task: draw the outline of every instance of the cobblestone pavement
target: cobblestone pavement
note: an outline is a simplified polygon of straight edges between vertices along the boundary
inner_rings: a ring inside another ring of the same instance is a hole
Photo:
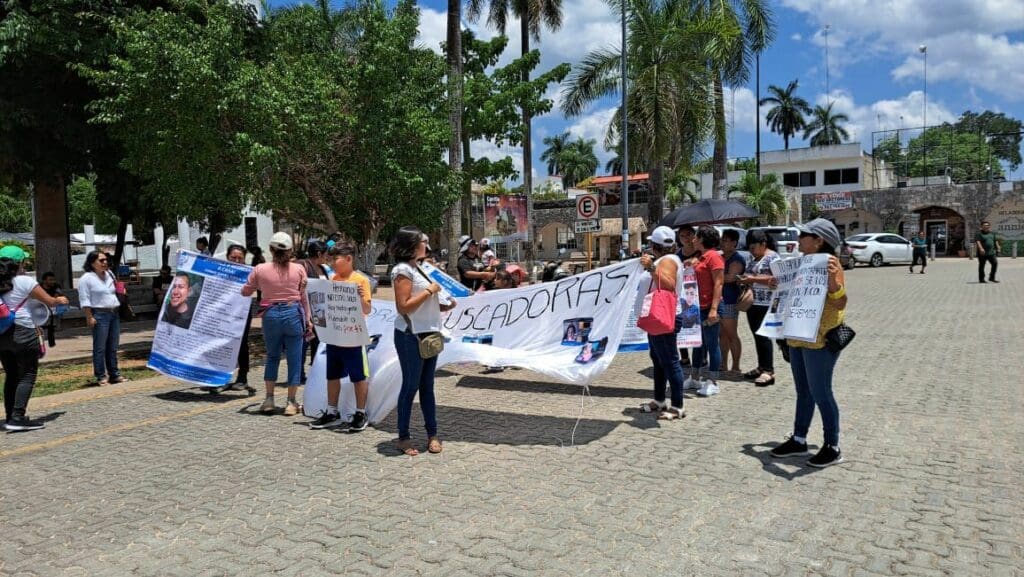
[[[371,575],[855,575],[1024,575],[1024,468],[1022,412],[1024,261],[1001,261],[1002,284],[976,285],[974,262],[938,260],[925,275],[908,275],[904,266],[848,272],[851,323],[860,333],[838,365],[836,391],[842,409],[845,464],[821,471],[766,455],[791,427],[794,393],[785,369],[773,388],[726,382],[717,398],[687,400],[688,418],[665,425],[632,409],[648,397],[647,357],[623,354],[584,400],[576,386],[537,381],[524,370],[488,377],[469,367],[442,374],[438,382],[444,454],[408,458],[394,451],[395,416],[359,435],[309,431],[300,419],[254,415],[258,397],[211,395],[159,379],[32,401],[33,414],[51,419],[45,431],[0,435],[0,574],[60,576]],[[810,442],[821,443],[820,420],[815,420]],[[414,412],[413,426],[423,443],[420,415]],[[753,346],[743,330],[748,358]]]

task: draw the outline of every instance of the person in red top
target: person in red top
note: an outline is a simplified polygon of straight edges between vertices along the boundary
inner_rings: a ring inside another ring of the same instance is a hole
[[[721,362],[721,353],[719,339],[725,264],[723,259],[716,249],[721,241],[718,231],[710,225],[701,225],[697,230],[693,240],[694,247],[701,255],[689,260],[686,265],[694,268],[698,285],[702,327],[702,347],[696,350],[692,359],[691,378],[696,379],[700,374],[700,387],[696,393],[700,396],[711,396],[720,392],[717,383]]]

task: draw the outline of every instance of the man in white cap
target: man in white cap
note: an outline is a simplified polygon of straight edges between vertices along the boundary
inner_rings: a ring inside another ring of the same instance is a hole
[[[476,240],[468,235],[463,235],[459,240],[459,255],[457,263],[457,268],[461,283],[475,292],[482,283],[493,280],[495,273],[476,269],[479,261],[479,248]]]

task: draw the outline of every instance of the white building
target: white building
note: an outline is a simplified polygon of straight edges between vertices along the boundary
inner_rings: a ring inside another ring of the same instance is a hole
[[[699,199],[711,199],[714,195],[714,179],[712,173],[702,173],[696,176],[699,183],[695,188],[692,182],[685,183],[688,189],[697,193]],[[744,170],[735,170],[727,172],[727,182],[729,186],[742,180],[746,173]]]
[[[843,144],[761,152],[761,174],[776,173],[783,184],[798,189],[803,194],[851,192],[857,190],[885,188],[896,186],[891,171],[882,165],[876,167],[873,157],[862,150],[859,142]]]

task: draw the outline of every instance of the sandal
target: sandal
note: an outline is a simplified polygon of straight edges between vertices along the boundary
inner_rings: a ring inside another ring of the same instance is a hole
[[[763,372],[754,382],[754,384],[761,387],[773,385],[775,383],[775,379],[773,373],[767,372]]]
[[[128,378],[121,376],[120,376],[110,379],[110,384],[118,384],[126,382],[128,382]]]
[[[657,418],[659,420],[663,420],[668,421],[672,420],[681,419],[686,416],[685,410],[682,408],[671,407],[662,411]]]
[[[401,452],[407,456],[418,456],[419,454],[418,450],[413,446],[411,439],[403,439],[396,442],[396,446]]]
[[[428,442],[428,452],[433,454],[437,454],[442,452],[443,448],[441,441],[436,437],[431,437]]]
[[[743,378],[752,380],[758,378],[763,372],[760,367],[754,369],[742,374]]]
[[[650,402],[641,404],[640,407],[641,412],[646,413],[652,413],[665,411],[667,407],[667,402],[650,401]]]

